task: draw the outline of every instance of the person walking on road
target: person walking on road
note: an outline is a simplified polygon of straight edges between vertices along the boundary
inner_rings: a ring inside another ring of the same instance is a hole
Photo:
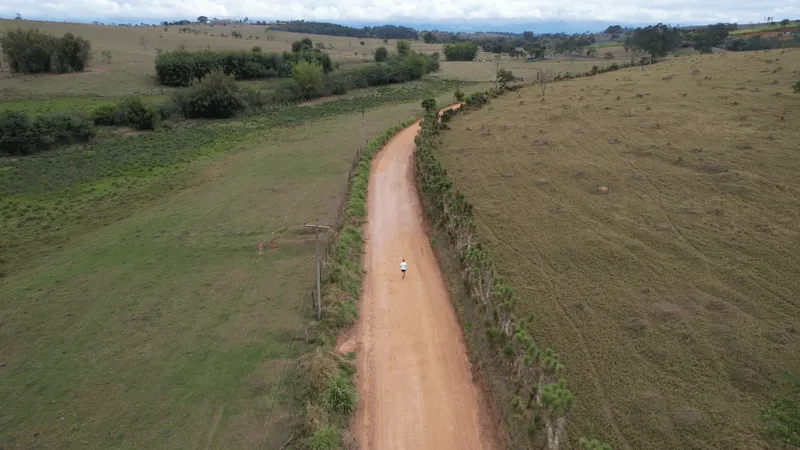
[[[400,264],[402,275],[403,280],[405,277],[407,265],[405,259],[403,259]]]

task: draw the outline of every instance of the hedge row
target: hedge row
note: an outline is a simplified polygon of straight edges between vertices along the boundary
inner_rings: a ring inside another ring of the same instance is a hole
[[[311,324],[308,334],[314,338],[315,348],[300,362],[301,384],[303,391],[304,408],[298,431],[301,448],[313,448],[334,449],[345,448],[345,443],[354,439],[349,433],[349,416],[355,409],[358,394],[351,378],[356,369],[348,360],[337,355],[334,349],[336,335],[355,322],[358,313],[357,304],[360,294],[363,272],[361,265],[363,242],[361,226],[365,218],[367,189],[371,159],[393,136],[413,123],[413,119],[391,127],[369,142],[365,150],[358,159],[356,169],[348,186],[348,191],[343,205],[345,213],[341,226],[334,238],[335,244],[326,266],[322,296],[323,310],[322,321]]]
[[[320,64],[326,73],[333,71],[333,64],[328,54],[316,49],[305,49],[301,52],[265,53],[258,51],[209,51],[190,52],[183,50],[163,53],[157,56],[155,62],[156,75],[159,83],[169,86],[187,86],[200,79],[209,73],[219,70],[240,80],[290,77],[292,66],[301,61],[307,61]]]
[[[495,89],[470,95],[459,110],[449,110],[438,116],[435,111],[429,111],[423,120],[420,133],[416,138],[415,175],[418,190],[428,221],[442,228],[459,260],[465,285],[478,317],[472,324],[484,324],[483,330],[487,345],[495,354],[492,360],[508,378],[508,385],[513,393],[507,407],[511,409],[505,416],[507,430],[529,430],[512,436],[512,446],[525,448],[546,443],[547,448],[557,449],[563,437],[567,419],[575,398],[562,375],[566,368],[555,350],[538,346],[529,332],[534,316],[522,317],[516,313],[516,295],[514,290],[498,272],[489,250],[477,235],[472,206],[461,192],[456,189],[445,168],[435,156],[440,130],[447,127],[446,123],[455,116],[471,109],[479,109],[504,92],[518,89],[522,86],[514,86],[507,89]],[[624,65],[613,64],[608,67],[577,75],[559,74],[554,80],[565,80],[630,67],[633,63]],[[577,444],[583,448],[611,450],[611,446],[593,439],[580,438]],[[543,426],[546,432],[543,437],[537,430]]]

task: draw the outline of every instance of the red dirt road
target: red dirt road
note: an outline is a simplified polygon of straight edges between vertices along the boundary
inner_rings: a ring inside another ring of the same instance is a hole
[[[490,414],[472,380],[467,352],[445,282],[430,245],[424,226],[414,181],[413,166],[414,139],[420,126],[414,125],[396,135],[372,162],[368,193],[368,224],[365,231],[366,251],[364,266],[366,272],[358,324],[356,329],[359,401],[355,431],[362,449],[494,450],[500,448]],[[408,267],[405,279],[401,279],[400,262],[405,257]]]

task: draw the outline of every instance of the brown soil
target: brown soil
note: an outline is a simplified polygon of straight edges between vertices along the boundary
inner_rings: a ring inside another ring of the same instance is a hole
[[[370,175],[368,201],[368,224],[365,231],[366,251],[364,265],[366,273],[359,319],[354,338],[348,339],[350,349],[354,339],[358,358],[358,386],[360,399],[355,426],[361,449],[495,449],[501,447],[488,410],[479,406],[485,403],[472,380],[467,352],[445,282],[425,232],[413,176],[414,138],[420,127],[415,124],[397,135],[374,159]],[[403,258],[408,262],[408,270],[404,280],[401,275],[400,263]]]

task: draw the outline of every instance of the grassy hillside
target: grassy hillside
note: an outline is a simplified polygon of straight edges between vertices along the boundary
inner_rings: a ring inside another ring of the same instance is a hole
[[[781,385],[787,371],[800,375],[800,257],[796,251],[800,236],[800,160],[797,151],[800,97],[790,91],[800,69],[800,50],[669,58],[660,64],[553,84],[542,100],[538,88],[526,88],[450,122],[437,152],[457,187],[473,205],[480,237],[491,247],[500,271],[517,290],[520,314],[534,312],[538,315],[530,330],[538,345],[559,350],[577,400],[567,428],[571,449],[578,436],[591,436],[613,444],[615,449],[739,449],[772,448],[763,437],[758,415]]]

